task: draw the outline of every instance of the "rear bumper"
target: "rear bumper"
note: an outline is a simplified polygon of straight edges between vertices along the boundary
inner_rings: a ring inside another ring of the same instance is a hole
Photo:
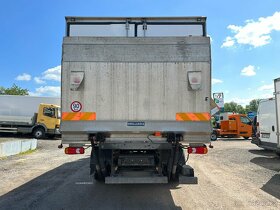
[[[134,134],[151,134],[157,131],[159,132],[166,133],[170,132],[183,135],[183,141],[189,143],[206,143],[210,142],[210,137],[212,129],[210,121],[145,121],[137,121],[135,124],[135,121],[62,121],[61,125],[62,141],[63,144],[76,143],[89,143],[89,138],[87,137],[91,134],[100,133],[115,133],[130,134],[131,137]]]

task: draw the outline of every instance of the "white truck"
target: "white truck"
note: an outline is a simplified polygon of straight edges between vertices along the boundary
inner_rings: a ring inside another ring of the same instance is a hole
[[[51,136],[60,135],[59,127],[60,129],[60,98],[50,97],[21,96],[9,95],[0,95],[0,133],[11,133],[32,134],[36,138],[44,138],[47,134],[50,138]]]
[[[204,154],[208,153],[206,143],[210,142],[211,126],[210,106],[211,96],[211,59],[210,38],[206,36],[206,17],[156,17],[150,18],[122,17],[118,18],[94,17],[66,17],[66,35],[63,40],[62,61],[62,121],[61,126],[62,144],[70,145],[64,149],[66,154],[83,154],[86,147],[92,146],[90,165],[90,171],[97,180],[102,180],[109,184],[144,183],[167,183],[171,180],[176,179],[181,183],[197,183],[193,168],[186,164],[184,149],[189,153]]]
[[[279,118],[280,110],[280,78],[274,80],[275,88],[275,97],[263,100],[262,99],[259,103],[257,115],[257,132],[255,137],[253,138],[252,143],[253,143],[259,146],[259,147],[271,150],[276,151],[277,154],[280,154],[279,138],[279,134],[280,116]]]

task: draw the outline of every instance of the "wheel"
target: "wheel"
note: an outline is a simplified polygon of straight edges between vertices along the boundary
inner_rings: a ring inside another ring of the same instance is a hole
[[[33,132],[33,137],[37,139],[41,139],[45,137],[45,130],[43,128],[39,127],[38,127],[34,129]]]
[[[211,135],[211,141],[216,141],[217,139],[217,134],[214,132],[212,132]]]
[[[246,140],[248,140],[250,138],[248,137],[242,137]]]
[[[280,151],[277,151],[276,153],[280,158]]]

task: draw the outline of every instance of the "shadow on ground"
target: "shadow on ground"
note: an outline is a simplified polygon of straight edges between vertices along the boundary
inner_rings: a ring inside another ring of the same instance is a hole
[[[275,154],[275,152],[267,150],[249,150],[249,152],[251,152],[253,154],[259,155],[259,157],[255,157],[249,161],[251,162],[258,165],[262,167],[276,172],[280,172],[280,158],[279,156]],[[266,192],[275,197],[278,199],[280,199],[280,174],[275,174],[261,189]]]
[[[32,180],[0,197],[0,208],[3,209],[181,209],[181,207],[175,205],[170,190],[172,188],[176,188],[176,184],[160,185],[107,185],[93,181],[89,175],[89,158],[85,158],[74,162],[66,163]]]
[[[217,141],[222,141],[237,142],[249,141],[252,139],[245,140],[247,139],[241,138],[218,138]]]
[[[275,197],[278,199],[280,199],[280,174],[275,174],[261,189],[266,192]]]

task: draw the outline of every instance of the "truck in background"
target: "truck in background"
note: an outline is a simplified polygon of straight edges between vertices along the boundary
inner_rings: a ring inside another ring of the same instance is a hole
[[[274,80],[275,96],[276,115],[276,128],[277,134],[276,132],[277,138],[277,151],[276,151],[279,156],[280,154],[280,78],[278,78]]]
[[[190,154],[207,154],[207,148],[205,144],[210,142],[211,127],[210,114],[211,86],[211,60],[210,39],[206,34],[206,17],[142,18],[118,18],[66,17],[66,35],[63,40],[62,69],[62,121],[61,126],[62,144],[70,145],[64,149],[66,154],[83,154],[85,147],[91,146],[90,170],[95,179],[105,181],[106,184],[147,183],[167,183],[171,180],[178,179],[180,183],[197,183],[193,168],[186,164],[184,149]]]
[[[220,120],[220,128],[214,130],[211,136],[211,140],[216,140],[218,136],[219,137],[238,138],[242,137],[245,139],[249,139],[252,135],[252,123],[251,119],[246,116],[245,114],[230,114],[222,113],[227,115],[222,115],[224,120]]]
[[[60,134],[59,127],[60,129],[60,98],[48,97],[22,96],[6,95],[0,95],[0,133],[10,133],[31,134],[38,139],[46,137],[44,136],[53,137]]]
[[[279,129],[280,121],[279,123],[280,103],[280,78],[274,80],[275,93],[274,91],[274,93],[275,97],[267,99],[261,100],[259,104],[257,115],[257,131],[255,136],[252,140],[251,142],[262,148],[271,150],[276,151],[277,154],[280,154],[279,139]]]
[[[256,137],[251,142],[257,144],[259,147],[267,149],[275,150],[277,147],[277,142],[276,119],[276,115],[275,98],[271,98],[269,99],[265,99],[260,101],[259,103],[257,115],[257,127],[258,125]]]

